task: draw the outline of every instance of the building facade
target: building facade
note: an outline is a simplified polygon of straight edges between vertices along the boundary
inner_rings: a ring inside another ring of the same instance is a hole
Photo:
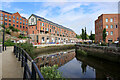
[[[0,25],[4,24],[7,29],[9,26],[12,26],[17,29],[20,30],[21,33],[23,34],[27,34],[28,32],[28,20],[24,17],[21,16],[18,12],[14,13],[10,13],[2,10],[0,10]]]
[[[64,42],[66,43],[71,42],[75,42],[76,40],[76,33],[72,30],[68,28],[64,27],[61,25],[55,23],[46,19],[41,17],[34,14],[33,14],[28,18],[29,30],[28,28],[29,37],[33,38],[32,39],[32,42],[39,43],[37,44],[46,43],[64,43]]]
[[[104,28],[106,28],[106,32],[107,36],[106,37],[106,41],[104,42],[108,42],[106,43],[111,42],[117,41],[119,36],[118,33],[120,30],[120,29],[117,28],[119,28],[118,25],[119,27],[118,22],[118,14],[102,14],[102,16],[101,14],[95,22],[95,41],[96,43],[101,42],[103,42],[103,32]]]

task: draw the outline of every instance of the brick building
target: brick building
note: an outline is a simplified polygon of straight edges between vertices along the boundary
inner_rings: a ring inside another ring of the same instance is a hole
[[[101,14],[95,22],[95,42],[97,43],[98,42],[102,42],[103,40],[103,29],[106,28],[106,33],[107,35],[106,40],[107,44],[108,42],[112,42],[117,41],[119,36],[118,33],[120,30],[120,29],[117,28],[119,28],[118,25],[118,14],[102,14],[102,16]]]
[[[0,10],[0,25],[4,24],[7,29],[9,26],[13,26],[13,27],[18,29],[19,31],[20,29],[21,34],[27,34],[28,32],[28,20],[24,17],[21,16],[18,12],[14,13],[10,13],[2,10]]]
[[[41,43],[58,43],[71,42],[75,42],[76,40],[76,33],[72,30],[68,28],[64,27],[61,25],[55,23],[46,19],[41,17],[34,14],[32,14],[28,19],[29,28],[28,31],[29,35],[32,39],[32,42]]]

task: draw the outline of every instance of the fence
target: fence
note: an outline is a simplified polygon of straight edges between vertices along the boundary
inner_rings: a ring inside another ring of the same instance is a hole
[[[14,46],[14,54],[16,56],[16,58],[18,58],[18,61],[21,61],[21,67],[24,67],[23,79],[30,79],[31,80],[32,79],[33,80],[39,79],[39,80],[44,80],[43,76],[42,75],[35,62],[28,54],[24,49],[17,46]],[[30,64],[29,64],[30,61]],[[30,65],[32,65],[30,66]]]

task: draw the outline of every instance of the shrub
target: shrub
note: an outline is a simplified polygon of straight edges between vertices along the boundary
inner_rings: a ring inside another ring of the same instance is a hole
[[[9,29],[7,29],[4,31],[8,34],[11,34]]]
[[[42,74],[44,78],[48,78],[48,80],[52,80],[56,78],[62,78],[62,73],[58,70],[56,69],[58,69],[58,65],[55,65],[51,67],[49,66],[47,66],[41,67],[41,74]]]
[[[20,43],[16,45],[18,45],[18,46],[23,48],[30,56],[32,58],[36,57],[34,55],[34,48],[32,44],[26,43]]]
[[[14,43],[9,39],[7,41],[6,40],[4,44],[7,46],[14,46],[16,44]]]

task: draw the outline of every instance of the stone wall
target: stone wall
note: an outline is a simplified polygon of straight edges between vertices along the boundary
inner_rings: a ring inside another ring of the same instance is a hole
[[[78,50],[82,50],[86,51],[88,56],[92,56],[104,59],[111,61],[118,62],[120,62],[120,48],[119,47],[115,47],[101,46],[93,46],[87,45],[77,44],[76,47],[76,55],[80,55],[82,53],[78,53]]]

